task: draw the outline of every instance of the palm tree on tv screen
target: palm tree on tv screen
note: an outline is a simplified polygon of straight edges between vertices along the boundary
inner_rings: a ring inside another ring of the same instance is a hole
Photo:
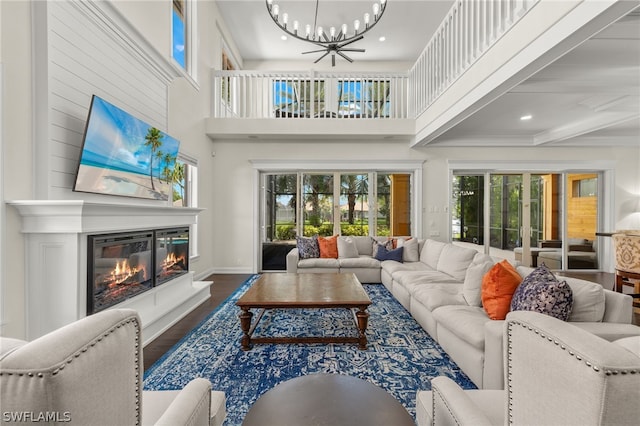
[[[150,147],[151,153],[149,163],[149,171],[151,182],[152,190],[156,191],[155,189],[153,178],[153,158],[156,152],[162,145],[162,141],[163,135],[158,129],[154,127],[150,127],[147,132],[144,145]]]

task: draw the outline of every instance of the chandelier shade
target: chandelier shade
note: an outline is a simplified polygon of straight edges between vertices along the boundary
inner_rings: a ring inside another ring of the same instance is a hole
[[[351,27],[346,23],[326,28],[317,25],[318,12],[320,0],[316,0],[314,22],[305,24],[303,29],[298,19],[292,20],[288,13],[272,0],[266,0],[266,7],[271,17],[277,26],[287,34],[297,39],[315,44],[319,49],[303,52],[301,54],[323,53],[314,63],[318,62],[330,54],[332,55],[332,66],[335,66],[335,58],[336,54],[348,61],[353,63],[353,60],[343,52],[357,52],[362,53],[366,50],[347,46],[362,39],[365,33],[372,29],[379,21],[386,10],[387,0],[376,0],[371,7],[371,13],[367,12],[363,13],[361,22],[359,16],[353,20]]]

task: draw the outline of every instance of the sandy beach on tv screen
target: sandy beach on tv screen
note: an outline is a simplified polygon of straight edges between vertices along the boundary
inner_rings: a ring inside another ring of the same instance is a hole
[[[81,164],[79,170],[75,190],[83,192],[89,192],[118,195],[159,200],[167,200],[170,188],[169,184],[154,177],[154,184],[155,190],[152,189],[151,182],[149,175],[143,175]]]

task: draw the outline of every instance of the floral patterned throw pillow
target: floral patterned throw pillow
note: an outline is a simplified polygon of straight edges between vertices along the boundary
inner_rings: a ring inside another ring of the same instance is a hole
[[[319,236],[315,235],[311,238],[296,236],[296,241],[300,259],[315,258],[320,258],[320,253],[318,241],[318,237]]]
[[[573,296],[571,288],[564,280],[560,282],[546,266],[542,264],[524,278],[522,282],[517,288],[513,296],[510,307],[512,311],[522,310],[539,312],[559,319],[564,321],[568,320],[571,313],[573,302]]]

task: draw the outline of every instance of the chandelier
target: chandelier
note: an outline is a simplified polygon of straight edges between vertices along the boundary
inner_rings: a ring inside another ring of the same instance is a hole
[[[365,52],[365,49],[346,47],[362,39],[364,34],[376,25],[382,16],[386,8],[386,0],[380,0],[373,3],[372,8],[373,15],[364,12],[362,25],[360,19],[354,19],[352,29],[344,22],[338,27],[332,26],[327,29],[317,25],[319,0],[316,0],[315,13],[313,25],[307,23],[302,30],[299,20],[291,20],[288,13],[281,10],[278,4],[274,4],[272,0],[266,0],[267,9],[274,22],[287,34],[300,40],[307,41],[320,47],[320,49],[303,52],[301,54],[323,53],[314,63],[318,62],[330,54],[332,58],[332,66],[335,66],[335,60],[336,54],[350,62],[354,61],[343,52]]]

